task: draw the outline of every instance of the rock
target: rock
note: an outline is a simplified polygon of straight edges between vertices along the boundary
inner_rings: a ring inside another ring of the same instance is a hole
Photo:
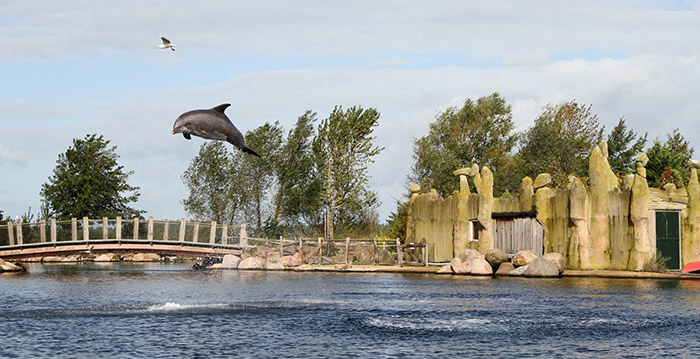
[[[520,251],[515,254],[511,262],[512,262],[515,267],[518,267],[527,265],[531,263],[537,257],[534,252],[533,250],[529,250],[525,251]]]
[[[493,248],[495,249],[491,249],[486,253],[485,258],[491,265],[493,268],[498,269],[503,262],[508,262],[508,257],[506,253],[498,248]]]
[[[330,258],[323,256],[322,256],[319,262],[319,257],[314,257],[310,258],[306,261],[308,265],[309,264],[333,264],[333,262]]]
[[[508,262],[504,262],[502,263],[501,263],[497,270],[495,274],[497,276],[508,276],[515,268],[512,263]]]
[[[378,250],[376,255],[377,261],[378,264],[387,265],[394,265],[396,264],[396,260],[393,254],[389,252],[386,250],[382,249]]]
[[[47,263],[64,262],[66,261],[64,257],[60,256],[45,256],[47,257],[42,257],[42,262]]]
[[[241,261],[241,258],[235,255],[229,254],[223,256],[223,258],[221,264],[221,268],[230,269],[237,269]]]
[[[469,261],[474,258],[483,256],[476,250],[472,249],[464,249],[463,251],[458,254],[457,258],[459,258],[462,262],[466,262]]]
[[[700,169],[700,160],[697,160],[693,159],[688,162],[688,166],[691,168]]]
[[[542,258],[547,260],[554,264],[557,268],[560,274],[561,273],[562,273],[564,269],[564,259],[562,254],[554,252],[551,253],[543,254]]]
[[[474,258],[470,261],[471,273],[473,275],[493,275],[493,269],[490,263],[483,257]]]
[[[305,264],[302,265],[298,267],[294,269],[304,271],[310,271],[314,269],[311,265]]]
[[[373,248],[370,247],[363,244],[357,244],[354,250],[353,255],[358,264],[366,265],[369,264],[373,264]]]
[[[19,272],[26,271],[26,270],[23,266],[9,262],[0,259],[0,272]]]
[[[409,191],[412,193],[415,193],[420,192],[421,189],[419,185],[415,184],[414,184],[410,187]]]
[[[550,174],[546,173],[540,173],[535,179],[533,185],[534,189],[540,189],[538,188],[544,187],[552,183],[552,179]]]
[[[135,253],[131,259],[132,261],[137,262],[156,262],[160,260],[160,256],[158,254],[154,253]]]
[[[304,264],[301,254],[297,252],[288,259],[284,265],[288,267],[296,267],[300,266]]]
[[[551,262],[543,257],[539,257],[534,260],[529,264],[527,269],[523,273],[524,276],[529,277],[558,277],[560,273],[556,265]]]
[[[259,258],[254,256],[251,256],[239,262],[238,269],[241,270],[259,269],[263,269],[265,268],[265,264],[262,259]]]
[[[451,264],[448,264],[443,266],[435,273],[442,274],[451,274],[455,273],[453,272]]]
[[[452,271],[456,274],[468,274],[472,273],[472,266],[471,268],[472,263],[471,261],[463,262],[461,262],[458,258],[454,258],[458,260],[456,261],[452,260],[454,261],[450,264]]]
[[[275,262],[271,263],[268,263],[266,267],[267,270],[285,270],[285,266],[281,263]]]
[[[511,276],[523,276],[525,271],[526,271],[529,266],[530,265],[523,265],[525,266],[518,267],[513,270],[508,274]]]
[[[316,246],[304,246],[304,258],[307,259],[316,256],[318,256],[322,249]]]
[[[94,262],[116,262],[120,260],[119,256],[113,253],[105,253],[99,255],[94,258]]]
[[[343,271],[348,269],[352,267],[351,265],[343,264],[338,264],[335,266],[336,270]]]
[[[277,251],[271,247],[267,245],[260,245],[256,247],[255,254],[261,257],[265,258],[269,256],[270,255],[274,255]]]
[[[73,254],[75,255],[69,255],[64,257],[63,260],[65,262],[77,262],[82,261],[82,256],[78,254]]]

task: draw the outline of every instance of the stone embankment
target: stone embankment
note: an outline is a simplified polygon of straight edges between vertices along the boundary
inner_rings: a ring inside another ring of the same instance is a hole
[[[0,259],[0,272],[22,272],[27,270],[22,266],[18,264],[11,263]]]
[[[130,253],[118,254],[114,253],[96,254],[83,253],[81,254],[77,254],[61,256],[50,256],[31,258],[22,261],[29,262],[54,263],[90,262],[117,262],[121,261],[132,262],[155,262],[162,261],[166,258],[155,253]]]
[[[476,275],[483,276],[500,275],[509,276],[542,277],[560,277],[564,270],[564,262],[562,254],[556,253],[549,253],[539,257],[531,250],[518,252],[511,259],[506,253],[499,249],[491,249],[484,254],[472,249],[465,249],[448,264],[440,268],[436,273],[443,274]]]

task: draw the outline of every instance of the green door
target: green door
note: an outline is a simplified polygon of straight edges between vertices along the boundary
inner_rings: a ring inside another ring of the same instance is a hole
[[[678,270],[681,268],[680,261],[680,231],[679,212],[662,212],[656,211],[656,235],[657,251],[659,251],[663,257],[670,258],[666,264],[667,268]]]

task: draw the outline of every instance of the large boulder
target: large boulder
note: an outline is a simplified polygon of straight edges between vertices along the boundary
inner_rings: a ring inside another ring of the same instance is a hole
[[[63,262],[67,262],[66,258],[62,256],[45,256],[47,257],[42,257],[41,262],[48,263]]]
[[[396,263],[396,259],[394,255],[386,250],[381,249],[379,250],[378,250],[376,255],[377,261],[378,264],[387,265],[395,265]]]
[[[511,261],[516,268],[519,267],[523,266],[528,265],[537,257],[533,250],[529,250],[525,251],[520,251],[516,253]]]
[[[508,276],[515,268],[511,262],[505,262],[501,263],[497,270],[495,274],[497,276]]]
[[[3,261],[5,260],[0,259],[0,272],[18,272],[27,270],[23,267],[23,266],[9,262]]]
[[[474,258],[470,261],[471,273],[473,275],[493,275],[493,268],[489,262],[482,256]]]
[[[462,262],[466,262],[469,261],[474,258],[483,256],[476,250],[472,249],[464,249],[463,251],[458,254],[457,258],[459,258]]]
[[[264,269],[265,267],[265,263],[261,258],[253,256],[247,257],[249,258],[244,259],[239,263],[238,268],[239,270],[258,269]]]
[[[548,260],[541,257],[538,257],[529,264],[527,269],[523,273],[524,276],[529,277],[558,277],[560,273],[556,265]]]
[[[369,246],[360,243],[356,245],[353,253],[354,257],[358,264],[373,264],[373,248]]]
[[[530,265],[524,265],[526,266],[521,266],[516,268],[509,273],[510,276],[523,276],[525,271],[526,271],[529,266]]]
[[[543,255],[542,258],[549,261],[555,265],[560,273],[562,273],[564,269],[564,259],[562,254],[561,253],[551,252],[553,253],[548,253]]]
[[[453,272],[456,274],[470,274],[471,272],[471,261],[463,262],[458,258],[454,258],[451,263],[451,267]]]
[[[284,270],[285,268],[285,267],[282,263],[276,262],[268,262],[266,266],[266,269],[269,270]]]
[[[226,269],[237,269],[241,261],[241,258],[235,255],[229,254],[223,256],[223,258],[220,267]]]
[[[508,262],[508,255],[503,251],[497,248],[493,248],[495,249],[491,249],[486,253],[485,258],[491,265],[493,268],[498,269],[503,262]]]
[[[120,258],[117,254],[111,253],[106,253],[98,255],[94,258],[94,262],[116,262],[120,260]]]
[[[136,262],[156,262],[160,260],[160,256],[158,254],[154,253],[136,253],[131,257],[131,261]]]
[[[265,258],[269,256],[270,255],[275,255],[278,251],[267,245],[258,245],[255,249],[255,254],[263,258]]]
[[[304,263],[302,256],[299,251],[295,253],[295,254],[288,258],[289,259],[285,262],[287,263],[283,262],[285,266],[290,267],[297,267],[303,265]]]

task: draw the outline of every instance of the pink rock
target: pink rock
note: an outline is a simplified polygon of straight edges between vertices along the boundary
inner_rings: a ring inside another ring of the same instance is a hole
[[[560,273],[562,273],[564,269],[564,259],[562,254],[554,252],[551,253],[543,254],[542,258],[546,260],[547,260],[555,265]]]
[[[528,265],[537,257],[533,250],[529,250],[525,251],[520,251],[516,253],[512,260],[512,264],[516,267],[518,267]]]
[[[471,275],[493,275],[493,269],[490,263],[482,256],[473,259],[469,262],[467,262],[471,264]]]
[[[443,266],[435,273],[442,274],[450,274],[454,273],[452,269],[452,268],[451,264],[448,264]]]

